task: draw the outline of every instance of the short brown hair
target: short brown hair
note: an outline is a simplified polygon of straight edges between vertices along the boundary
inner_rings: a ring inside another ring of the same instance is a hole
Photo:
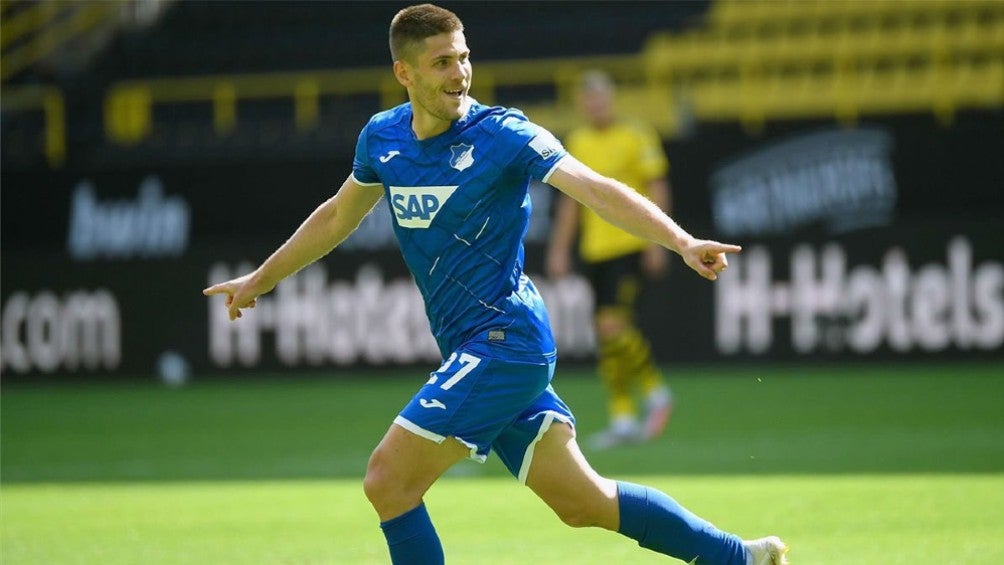
[[[451,11],[431,4],[422,4],[404,8],[395,15],[391,23],[389,35],[390,49],[393,61],[400,60],[412,54],[415,45],[422,42],[427,38],[444,33],[463,31],[463,25],[457,15]]]

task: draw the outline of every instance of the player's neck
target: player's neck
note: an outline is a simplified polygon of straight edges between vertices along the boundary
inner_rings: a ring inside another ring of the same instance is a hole
[[[413,105],[413,112],[411,124],[413,132],[418,140],[425,140],[441,134],[447,131],[452,125],[452,121],[443,120],[425,112],[416,112]]]
[[[412,111],[411,126],[414,134],[419,141],[427,140],[448,131],[456,121],[471,111],[474,100],[466,96],[460,106],[457,118],[445,119],[430,111],[413,97],[409,91],[409,99]]]

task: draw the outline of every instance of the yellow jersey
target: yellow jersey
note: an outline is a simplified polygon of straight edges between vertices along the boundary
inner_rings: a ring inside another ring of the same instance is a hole
[[[575,157],[600,174],[620,181],[648,198],[648,183],[667,176],[669,164],[655,129],[642,123],[618,121],[602,130],[587,126],[576,129],[567,136],[565,147]],[[580,255],[585,262],[593,263],[612,259],[644,250],[650,243],[629,234],[603,220],[593,211],[583,208],[580,217]]]

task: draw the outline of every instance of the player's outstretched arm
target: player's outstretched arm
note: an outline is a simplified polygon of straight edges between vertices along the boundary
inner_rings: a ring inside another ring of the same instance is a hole
[[[257,297],[270,291],[282,280],[325,255],[352,233],[380,199],[382,191],[375,187],[361,187],[349,177],[335,195],[316,208],[287,241],[254,271],[242,276],[204,289],[203,295],[226,294],[226,304],[231,320],[241,317],[241,309],[254,307]]]
[[[696,239],[653,203],[619,181],[602,176],[569,155],[562,160],[547,182],[594,211],[605,220],[636,236],[655,242],[679,254],[687,265],[702,276],[710,280],[716,280],[718,274],[727,267],[726,253],[741,252],[741,247],[709,240]]]

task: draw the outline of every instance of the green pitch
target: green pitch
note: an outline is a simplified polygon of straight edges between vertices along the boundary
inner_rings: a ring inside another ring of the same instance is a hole
[[[0,561],[6,564],[387,563],[386,552],[374,515],[362,495],[360,479],[369,452],[398,408],[424,379],[358,375],[350,379],[317,376],[213,379],[172,391],[152,384],[115,383],[29,387],[5,385],[2,397]],[[944,365],[934,366],[721,369],[689,368],[670,372],[679,404],[666,437],[653,444],[589,456],[601,473],[657,486],[722,527],[748,537],[777,532],[792,545],[792,561],[797,564],[975,564],[1004,562],[1004,370],[1001,365]],[[426,497],[451,563],[662,563],[667,561],[610,532],[565,528],[532,494],[509,479],[496,459],[485,465],[462,463]],[[556,378],[556,386],[578,415],[582,435],[603,426],[602,396],[593,378],[567,370]]]

